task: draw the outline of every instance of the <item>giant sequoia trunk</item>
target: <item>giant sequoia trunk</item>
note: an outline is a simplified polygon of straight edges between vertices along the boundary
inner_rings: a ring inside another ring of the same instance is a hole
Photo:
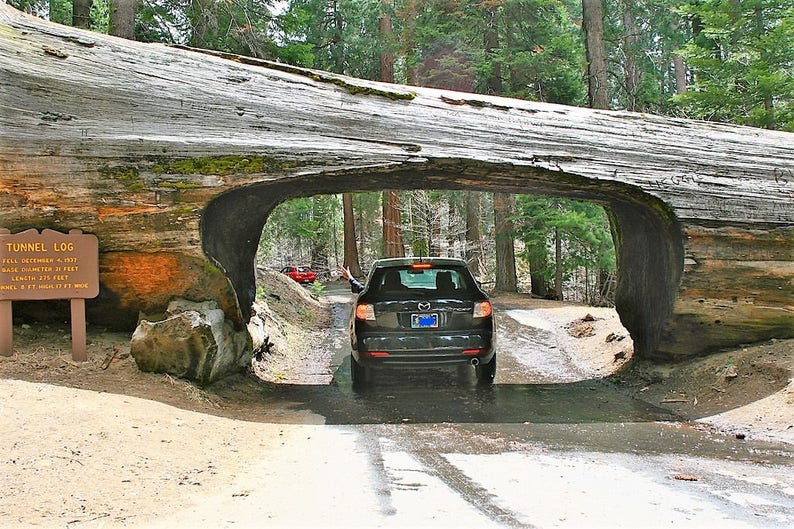
[[[514,246],[515,242],[514,229],[512,218],[515,208],[515,196],[505,193],[494,193],[493,199],[495,243],[496,279],[495,290],[501,292],[517,292],[517,281]]]
[[[16,232],[31,228],[81,229],[100,238],[100,298],[88,301],[89,321],[133,325],[139,311],[158,312],[173,298],[218,300],[229,318],[241,326],[249,317],[255,290],[254,259],[262,228],[271,209],[287,198],[324,193],[393,189],[455,189],[549,194],[589,200],[605,205],[611,216],[618,255],[617,309],[641,356],[681,356],[774,337],[793,337],[794,231],[792,134],[637,114],[577,108],[364,81],[255,60],[132,42],[37,20],[0,3],[0,226]]]
[[[364,276],[360,266],[355,224],[355,219],[353,207],[353,195],[350,193],[343,193],[343,243],[344,253],[343,262],[344,266],[348,267],[351,273],[355,277],[360,278]]]
[[[608,109],[610,106],[609,102],[608,77],[606,63],[606,54],[603,30],[603,11],[602,0],[582,0],[583,18],[582,25],[585,36],[585,47],[587,59],[588,99],[591,108]]]

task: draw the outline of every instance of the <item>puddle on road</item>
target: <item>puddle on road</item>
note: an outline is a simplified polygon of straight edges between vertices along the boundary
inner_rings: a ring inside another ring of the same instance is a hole
[[[476,386],[473,367],[464,377],[455,369],[405,369],[375,370],[373,384],[355,393],[351,388],[348,339],[340,340],[337,336],[346,335],[351,299],[349,294],[333,292],[332,331],[327,337],[326,347],[334,351],[332,363],[333,380],[330,386],[291,386],[263,385],[262,390],[267,399],[286,399],[323,416],[327,424],[428,423],[448,422],[469,423],[562,423],[566,424],[621,421],[642,422],[676,420],[676,416],[666,410],[626,396],[610,384],[599,380],[583,380],[578,374],[575,380],[562,376],[573,368],[562,361],[556,366],[555,373],[546,377],[547,384],[537,383],[538,377],[519,376],[517,364],[509,356],[501,355],[495,386],[488,388]],[[527,347],[545,349],[548,344],[533,328],[524,328],[522,335],[527,337]]]
[[[351,426],[376,434],[398,437],[409,443],[412,438],[439,452],[486,453],[536,446],[543,449],[646,454],[677,454],[773,464],[791,464],[794,450],[778,443],[744,440],[700,430],[692,424],[684,423],[668,411],[632,398],[600,381],[588,381],[569,384],[537,385],[495,384],[492,388],[445,384],[432,374],[424,377],[380,381],[381,385],[358,393],[340,381],[330,386],[281,386],[269,384],[259,388],[262,401],[269,408],[290,409],[294,414],[295,422],[304,422],[308,411],[325,424]]]
[[[428,423],[452,422],[457,423],[554,423],[570,424],[602,422],[645,422],[678,420],[675,415],[666,410],[629,397],[607,383],[600,381],[588,381],[560,384],[496,384],[491,387],[477,387],[472,373],[463,381],[455,370],[434,369],[418,370],[393,370],[376,372],[374,382],[364,390],[352,391],[349,375],[348,360],[336,369],[332,386],[288,386],[267,384],[262,386],[263,397],[269,401],[283,400],[295,403],[324,417],[327,424]]]

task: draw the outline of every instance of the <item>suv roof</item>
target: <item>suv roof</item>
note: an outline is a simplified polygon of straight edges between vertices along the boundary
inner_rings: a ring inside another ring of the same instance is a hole
[[[424,262],[444,266],[466,266],[465,260],[454,258],[430,257],[406,257],[404,258],[386,258],[377,260],[373,264],[373,268],[392,267],[406,266],[420,262]]]

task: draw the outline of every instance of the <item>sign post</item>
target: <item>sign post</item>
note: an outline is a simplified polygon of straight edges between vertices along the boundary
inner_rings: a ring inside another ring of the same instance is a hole
[[[9,356],[13,355],[12,311],[12,302],[9,300],[0,300],[0,355]]]
[[[85,299],[96,297],[99,293],[98,240],[95,235],[83,234],[81,230],[71,230],[68,235],[47,228],[40,233],[35,228],[11,235],[8,229],[0,229],[0,355],[9,356],[13,354],[13,326],[11,302],[16,300],[70,299],[71,308],[72,357],[76,361],[87,361],[86,339]]]

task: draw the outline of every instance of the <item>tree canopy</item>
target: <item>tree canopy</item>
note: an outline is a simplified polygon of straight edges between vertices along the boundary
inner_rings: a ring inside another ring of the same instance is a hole
[[[212,0],[138,0],[134,31],[136,40],[183,44],[264,58],[371,79],[380,79],[379,53],[387,49],[395,55],[395,82],[487,93],[489,79],[499,77],[500,95],[581,106],[586,100],[585,57],[582,30],[582,3],[578,0],[249,0],[244,2]],[[610,107],[720,121],[791,131],[794,127],[794,5],[774,0],[644,0],[637,2],[602,0],[604,37],[607,56]],[[8,0],[13,7],[71,25],[75,0]],[[91,29],[107,32],[110,4],[128,0],[81,0],[90,5]],[[392,32],[384,35],[378,23],[385,13],[392,19]],[[493,42],[485,46],[486,33]]]

